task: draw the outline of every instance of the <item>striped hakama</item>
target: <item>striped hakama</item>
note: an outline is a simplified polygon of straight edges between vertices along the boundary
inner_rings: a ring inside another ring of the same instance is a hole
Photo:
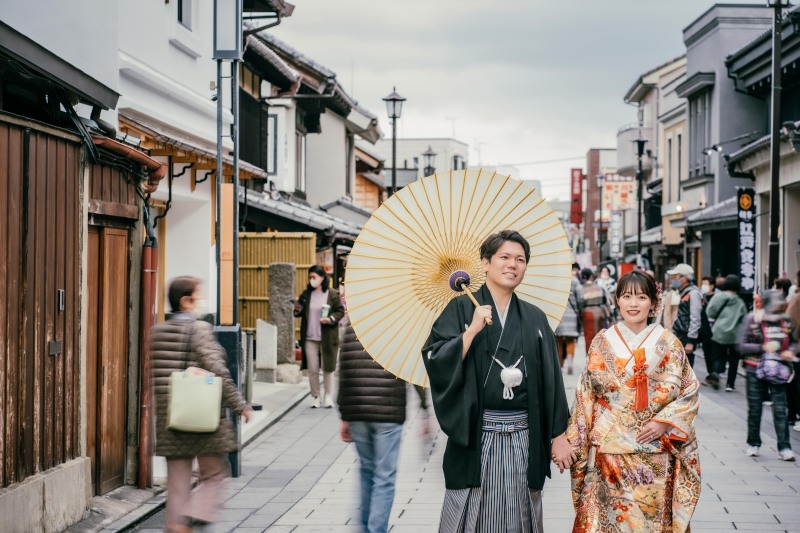
[[[439,529],[440,533],[507,533],[543,533],[541,491],[529,489],[527,479],[529,433],[528,432],[528,411],[500,411],[484,410],[481,446],[481,486],[455,490],[446,490]]]

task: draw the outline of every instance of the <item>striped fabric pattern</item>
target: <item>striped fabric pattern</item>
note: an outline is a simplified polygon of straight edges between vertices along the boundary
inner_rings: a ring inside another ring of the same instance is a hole
[[[541,491],[528,489],[527,482],[528,444],[528,411],[494,411],[484,410],[481,461],[481,486],[464,489],[446,491],[439,529],[440,533],[532,533],[543,533]]]

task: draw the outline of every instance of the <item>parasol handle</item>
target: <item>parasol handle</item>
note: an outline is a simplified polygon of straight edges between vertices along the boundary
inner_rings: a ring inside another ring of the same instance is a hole
[[[468,296],[476,308],[481,306],[477,301],[473,295],[468,289],[470,282],[470,275],[465,271],[461,270],[457,270],[450,275],[449,280],[449,285],[451,289],[457,292],[461,291]],[[491,325],[493,324],[491,317],[486,317],[485,320],[486,324]]]
[[[467,288],[466,284],[461,285],[462,290],[468,297],[476,307],[480,307],[480,305],[475,298],[471,292]],[[486,317],[485,320],[487,325],[492,325],[493,323],[491,317]]]

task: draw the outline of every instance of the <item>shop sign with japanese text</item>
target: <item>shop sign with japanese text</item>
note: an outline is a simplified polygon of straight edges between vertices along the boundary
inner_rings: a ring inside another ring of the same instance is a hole
[[[740,188],[738,192],[737,212],[738,216],[738,244],[741,286],[742,291],[746,293],[752,293],[756,284],[755,213],[755,207],[754,203],[755,193],[754,189],[746,188]]]

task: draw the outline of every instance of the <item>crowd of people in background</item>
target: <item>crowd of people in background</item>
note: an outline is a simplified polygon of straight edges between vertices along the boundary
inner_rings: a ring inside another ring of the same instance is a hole
[[[745,390],[748,403],[748,425],[747,456],[759,456],[761,443],[760,430],[763,406],[771,407],[780,460],[793,461],[797,458],[790,448],[790,430],[800,431],[800,381],[795,377],[800,367],[798,352],[800,345],[800,271],[793,281],[785,277],[776,279],[770,288],[753,293],[751,297],[743,293],[739,276],[703,276],[698,287],[694,269],[683,262],[666,271],[661,306],[653,320],[675,334],[683,346],[690,365],[694,367],[696,354],[701,353],[707,374],[701,384],[709,389],[736,392],[740,369],[745,377]],[[605,267],[597,278],[594,270],[573,264],[574,281],[579,284],[570,298],[570,305],[576,304],[587,348],[598,333],[616,319],[616,306],[613,296],[614,281]],[[571,355],[567,355],[567,371],[572,372]],[[573,316],[569,308],[565,316]]]
[[[795,461],[790,440],[790,430],[800,431],[800,387],[794,373],[800,368],[797,352],[800,339],[800,271],[795,280],[777,279],[769,290],[757,291],[751,297],[743,292],[738,275],[701,277],[699,285],[693,267],[681,263],[667,270],[657,295],[647,283],[655,278],[652,271],[641,272],[634,288],[620,291],[613,267],[602,267],[599,272],[573,264],[573,277],[567,305],[555,335],[558,363],[566,375],[575,373],[575,350],[581,336],[587,347],[603,344],[610,331],[622,331],[626,345],[634,346],[655,326],[667,344],[676,339],[680,354],[672,358],[686,366],[673,369],[676,375],[685,375],[706,390],[736,392],[741,369],[748,405],[747,456],[761,455],[761,422],[764,406],[771,407],[780,460]],[[347,318],[344,295],[333,290],[325,272],[318,266],[309,273],[309,283],[295,304],[295,315],[304,318],[301,330],[304,365],[308,366],[313,407],[332,407],[332,372],[339,369],[338,405],[342,420],[341,439],[355,442],[361,465],[361,521],[366,531],[386,531],[393,498],[398,455],[406,409],[406,387],[371,359],[356,338]],[[676,418],[674,422],[653,424],[654,438],[666,431],[684,431],[693,438],[692,420]],[[636,318],[636,303],[616,300],[644,293],[649,307],[646,329]],[[592,515],[592,491],[585,493],[578,483],[576,497],[585,510],[582,520]],[[688,523],[692,506],[684,506],[689,513],[666,512],[653,519]],[[693,370],[698,357],[703,359],[706,374],[701,383],[695,380]],[[581,441],[581,424],[574,406],[572,443]],[[581,464],[589,459],[588,450],[577,449],[575,468],[586,475],[594,470],[580,471]],[[425,390],[418,389],[422,418],[426,418],[429,402]],[[465,510],[448,499],[444,515],[462,515]],[[694,448],[687,446],[687,457],[664,455],[664,461],[691,461]],[[586,368],[577,371],[597,374],[605,367],[598,363],[593,371],[590,361]],[[376,403],[372,394],[380,388],[384,401]],[[324,378],[324,397],[320,390],[320,369]],[[574,458],[557,465],[568,467]],[[618,282],[631,283],[627,275]],[[631,455],[632,464],[639,460]]]

